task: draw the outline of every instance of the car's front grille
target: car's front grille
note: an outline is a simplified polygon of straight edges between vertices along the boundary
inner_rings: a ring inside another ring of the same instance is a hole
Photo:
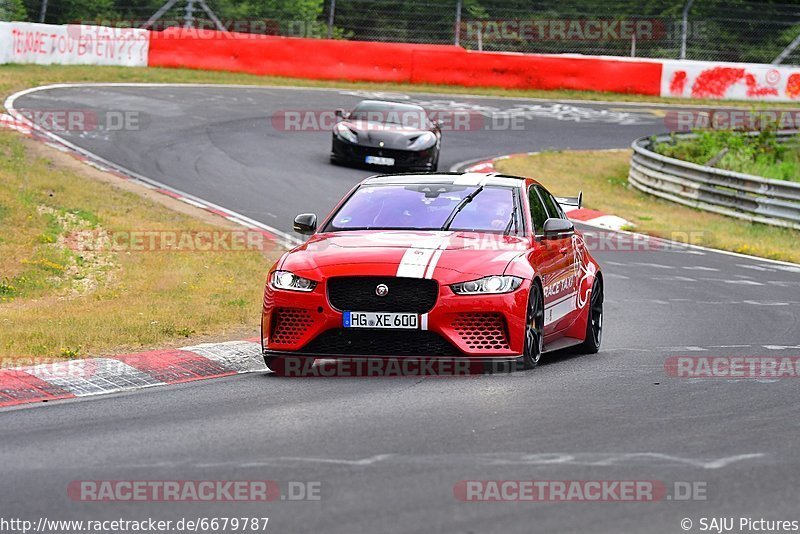
[[[317,355],[396,356],[458,356],[463,355],[459,350],[435,332],[420,330],[375,330],[342,328],[325,331],[305,346],[300,352]]]
[[[415,161],[422,157],[428,156],[426,150],[424,154],[419,152],[373,147],[368,147],[353,145],[347,146],[351,157],[362,160],[368,156],[388,157],[394,159],[396,164],[410,163]]]
[[[434,307],[438,293],[438,284],[435,280],[425,279],[394,277],[382,277],[366,276],[364,277],[335,277],[328,280],[327,287],[329,301],[334,308],[344,311],[399,312],[417,313],[427,313]],[[388,293],[384,296],[378,296],[375,289],[381,284],[387,285]]]

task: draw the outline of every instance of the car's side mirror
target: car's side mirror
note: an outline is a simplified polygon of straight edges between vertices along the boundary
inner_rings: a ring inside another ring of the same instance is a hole
[[[547,240],[550,239],[559,239],[568,237],[574,234],[574,225],[570,220],[559,218],[549,218],[544,222],[543,233],[543,239]]]
[[[339,118],[344,118],[345,116],[345,110],[340,108],[339,108],[335,110],[335,116]]]
[[[295,216],[293,227],[294,231],[305,235],[309,235],[315,233],[317,225],[317,218],[315,214],[311,213],[306,213]]]

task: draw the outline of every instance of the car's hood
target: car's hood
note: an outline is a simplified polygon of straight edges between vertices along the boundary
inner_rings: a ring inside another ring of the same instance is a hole
[[[502,274],[513,258],[525,252],[527,241],[523,238],[486,233],[450,231],[445,232],[395,231],[348,231],[315,235],[306,243],[285,256],[279,268],[292,271],[299,275],[317,279],[333,276],[358,275],[428,277],[449,281],[462,280],[494,274]]]
[[[367,121],[353,121],[344,123],[357,134],[358,140],[360,145],[375,147],[381,147],[389,149],[407,149],[416,138],[428,131],[428,130],[393,124],[389,124]]]

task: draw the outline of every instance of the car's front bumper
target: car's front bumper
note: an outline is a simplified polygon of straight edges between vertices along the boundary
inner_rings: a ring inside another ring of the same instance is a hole
[[[364,166],[368,166],[366,160],[367,156],[391,158],[395,160],[395,164],[391,166],[370,166],[385,169],[395,168],[413,170],[428,170],[433,168],[436,162],[438,150],[436,146],[423,150],[418,151],[402,150],[363,146],[347,142],[333,136],[332,144],[331,159],[336,162]]]
[[[421,330],[383,330],[343,328],[343,313],[328,302],[326,285],[324,281],[309,293],[277,290],[267,285],[262,316],[262,347],[266,353],[277,355],[293,354],[315,357],[360,356],[461,357],[483,359],[508,359],[517,357],[523,352],[525,315],[527,308],[528,284],[524,285],[514,292],[500,295],[464,296],[454,294],[448,286],[439,286],[437,301],[432,310],[420,316]]]

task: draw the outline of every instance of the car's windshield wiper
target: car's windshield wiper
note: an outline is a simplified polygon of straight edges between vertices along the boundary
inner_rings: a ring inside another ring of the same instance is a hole
[[[450,214],[445,221],[441,229],[442,230],[448,230],[453,221],[460,211],[468,204],[484,189],[484,185],[480,185],[477,189],[462,199],[459,203]]]
[[[517,223],[517,204],[518,203],[514,202],[511,214],[511,217],[504,231],[504,235],[510,235],[512,224],[516,230],[514,231],[518,230]]]

